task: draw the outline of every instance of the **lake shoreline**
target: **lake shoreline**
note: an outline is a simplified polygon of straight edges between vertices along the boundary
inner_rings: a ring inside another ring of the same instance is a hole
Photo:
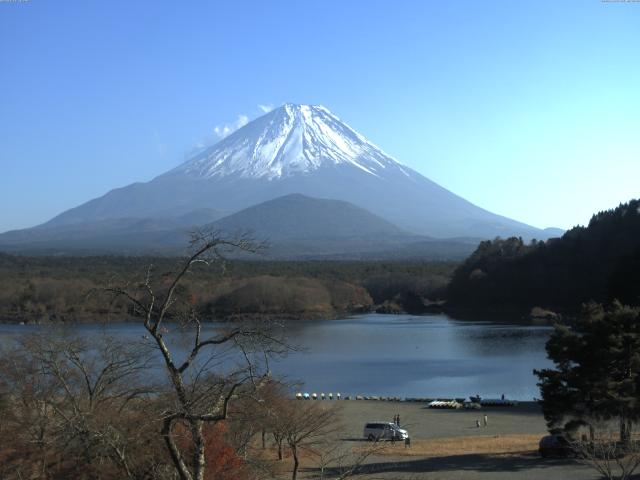
[[[142,321],[142,317],[135,316],[119,315],[117,319],[108,315],[97,315],[93,313],[70,317],[66,315],[28,315],[4,316],[0,317],[0,324],[17,325],[42,325],[46,326],[65,325],[109,324],[132,323],[138,323]],[[277,314],[234,314],[218,318],[202,318],[203,323],[238,323],[250,321],[271,321],[275,320],[296,321],[330,320],[347,318],[357,315],[372,313],[372,311],[359,309],[351,311],[327,313],[315,313],[311,312],[300,314],[287,313]],[[166,318],[170,322],[177,322],[175,318]]]

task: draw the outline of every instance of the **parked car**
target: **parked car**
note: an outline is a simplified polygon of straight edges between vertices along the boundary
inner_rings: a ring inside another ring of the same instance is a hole
[[[370,441],[381,440],[383,439],[388,440],[406,440],[409,436],[407,430],[403,429],[391,422],[371,422],[365,424],[363,435],[363,437]]]
[[[551,457],[565,458],[575,455],[575,452],[570,441],[562,434],[551,434],[543,437],[539,443],[539,455],[544,458]]]

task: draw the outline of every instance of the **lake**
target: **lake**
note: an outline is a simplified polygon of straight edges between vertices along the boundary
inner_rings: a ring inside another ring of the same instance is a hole
[[[366,314],[343,319],[288,322],[289,341],[301,349],[272,363],[273,373],[304,382],[302,391],[312,393],[331,392],[346,395],[370,395],[412,397],[466,397],[477,394],[483,397],[498,397],[503,393],[508,399],[527,400],[540,396],[532,369],[551,366],[545,355],[544,345],[553,329],[548,326],[485,321],[454,320],[445,315],[427,315],[421,316]],[[86,335],[101,329],[118,338],[140,341],[145,332],[140,324],[132,323],[106,324],[82,324],[71,327],[74,332]],[[48,328],[31,325],[2,324],[0,328],[0,341],[7,342],[22,333],[38,331]]]

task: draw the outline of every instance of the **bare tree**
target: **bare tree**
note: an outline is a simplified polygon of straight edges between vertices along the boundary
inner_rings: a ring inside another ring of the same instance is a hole
[[[12,401],[9,425],[14,431],[14,444],[20,445],[20,459],[14,461],[11,474],[17,477],[46,478],[53,476],[72,476],[79,478],[90,476],[94,466],[103,472],[108,470],[119,477],[136,478],[150,466],[140,449],[142,436],[149,433],[148,422],[137,418],[141,400],[151,391],[140,380],[140,373],[146,370],[146,358],[144,353],[130,345],[124,345],[111,338],[99,336],[90,340],[77,337],[64,337],[48,331],[49,335],[34,335],[23,338],[18,348],[5,353],[0,360],[0,382],[10,393]]]
[[[180,283],[198,266],[207,266],[224,259],[224,253],[233,250],[254,252],[260,248],[246,236],[228,240],[215,232],[195,232],[192,237],[192,253],[178,268],[176,272],[156,278],[153,268],[149,267],[144,278],[140,281],[107,288],[117,298],[124,298],[129,301],[134,313],[141,317],[149,339],[160,353],[168,384],[167,404],[162,414],[161,434],[174,465],[181,480],[204,480],[206,467],[204,425],[223,421],[228,417],[230,402],[240,394],[245,394],[265,381],[269,376],[267,360],[270,354],[280,352],[285,346],[273,333],[272,326],[262,322],[229,325],[205,334],[197,309],[190,303]],[[186,332],[190,345],[182,359],[176,354],[165,336],[170,328],[168,321],[178,322],[181,329]],[[181,442],[177,437],[186,431]]]
[[[47,401],[52,395],[53,389],[49,381],[40,375],[37,364],[22,351],[16,349],[2,352],[0,359],[0,384],[5,402],[2,414],[0,444],[0,478],[42,478],[47,476],[49,459],[54,438],[54,424]]]
[[[626,433],[629,437],[621,440],[619,432],[609,427],[609,423],[600,421],[591,424],[590,438],[572,442],[571,445],[579,461],[594,469],[604,478],[610,480],[629,480],[640,465],[640,442],[630,428]]]
[[[260,386],[252,395],[239,397],[229,408],[229,419],[226,423],[228,427],[227,440],[234,448],[238,456],[242,458],[246,466],[250,468],[259,477],[274,478],[280,469],[267,452],[272,443],[269,439],[272,433],[272,428],[278,426],[273,420],[280,408],[281,402],[286,401],[290,393],[287,393],[285,385],[274,379],[269,379]],[[279,452],[280,461],[282,457],[283,439],[275,445]]]
[[[292,480],[296,480],[300,465],[300,454],[305,450],[309,451],[325,442],[327,438],[338,431],[339,410],[335,405],[324,405],[314,402],[303,402],[296,400],[289,400],[283,403],[283,407],[278,411],[280,430],[291,452],[294,462],[292,474]]]
[[[262,449],[266,449],[266,439],[267,435],[271,435],[277,451],[277,456],[279,461],[283,460],[283,446],[284,446],[288,412],[291,404],[290,396],[290,392],[287,392],[287,385],[281,382],[273,380],[265,384],[260,391],[253,406],[253,410],[255,413],[254,423],[260,428]]]

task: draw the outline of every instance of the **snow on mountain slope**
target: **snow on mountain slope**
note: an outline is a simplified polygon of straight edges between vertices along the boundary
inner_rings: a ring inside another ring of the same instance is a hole
[[[212,146],[195,155],[182,164],[148,182],[136,183],[114,190],[61,214],[36,229],[57,229],[118,219],[167,219],[179,217],[201,209],[212,209],[230,214],[285,195],[300,194],[313,198],[345,201],[376,215],[410,233],[439,238],[463,237],[484,238],[517,235],[527,238],[547,239],[552,234],[485,210],[446,189],[389,156],[322,106],[286,104],[254,120]]]
[[[299,174],[309,174],[325,165],[351,165],[370,175],[378,175],[389,169],[396,169],[406,173],[402,165],[344,123],[323,106],[285,104],[235,132],[199,155],[175,169],[170,173],[182,173],[199,178],[221,177],[235,175],[244,178],[265,178],[271,180]]]

